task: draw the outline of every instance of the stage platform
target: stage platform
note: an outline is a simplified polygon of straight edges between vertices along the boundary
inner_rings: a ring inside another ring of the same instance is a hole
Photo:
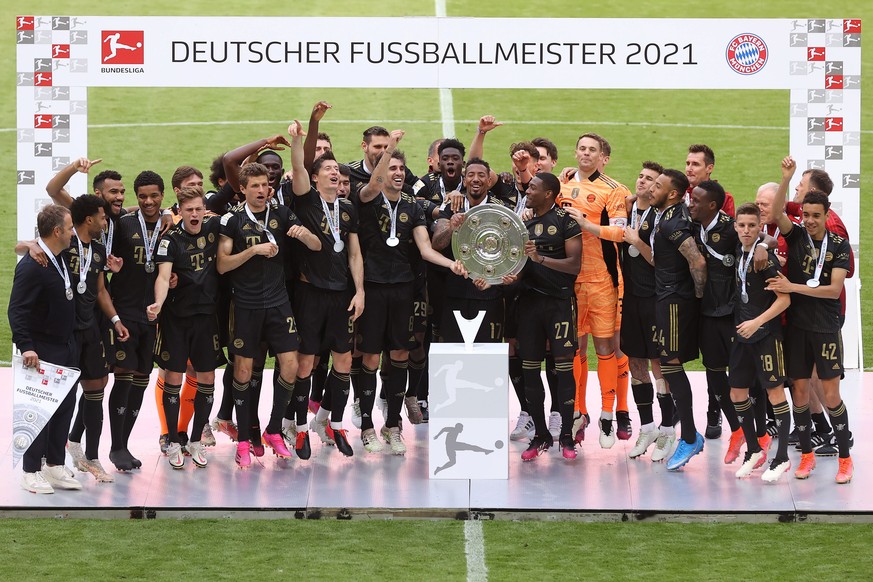
[[[796,521],[800,520],[873,521],[873,468],[873,373],[848,372],[842,388],[854,437],[855,479],[848,485],[836,485],[837,458],[820,458],[810,480],[795,480],[791,471],[774,485],[760,481],[761,469],[741,481],[734,477],[739,461],[727,466],[722,462],[728,441],[728,429],[719,440],[707,440],[704,451],[679,472],[668,472],[663,463],[652,463],[648,455],[634,461],[627,457],[639,429],[638,417],[631,403],[635,434],[631,441],[618,441],[612,449],[604,450],[598,445],[596,425],[591,427],[575,461],[564,461],[556,447],[533,462],[523,463],[519,457],[526,444],[511,442],[509,480],[428,480],[428,426],[404,424],[407,455],[366,454],[347,412],[346,425],[356,455],[346,459],[333,447],[326,446],[311,432],[313,455],[309,461],[279,460],[269,453],[247,471],[239,470],[234,463],[235,446],[223,435],[216,435],[218,445],[208,450],[209,467],[199,470],[188,460],[183,470],[173,470],[158,450],[159,427],[151,387],[132,437],[130,450],[144,462],[141,470],[115,474],[115,484],[97,484],[90,475],[77,472],[83,491],[59,491],[51,495],[34,495],[20,488],[21,467],[12,470],[11,439],[11,390],[0,401],[0,467],[0,516],[60,516],[138,518],[172,517],[297,518],[442,518],[636,520],[653,519],[714,519],[724,521]],[[703,372],[691,372],[699,428],[705,426],[705,378]],[[600,394],[595,382],[589,388],[588,405],[596,412]],[[265,388],[260,414],[264,424],[269,414],[270,388]],[[108,470],[108,420],[100,453]],[[0,369],[0,383],[11,384],[11,369]],[[790,448],[791,461],[795,467],[801,454]],[[272,386],[269,369],[263,385]]]

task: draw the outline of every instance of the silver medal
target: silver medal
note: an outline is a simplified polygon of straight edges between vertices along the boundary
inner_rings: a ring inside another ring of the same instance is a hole
[[[742,303],[746,304],[749,302],[749,298],[748,294],[743,293],[740,298]]]
[[[386,244],[391,247],[396,247],[399,243],[399,239],[396,237],[390,237],[386,240]]]
[[[67,300],[72,300],[73,298],[73,292],[71,288],[66,288],[65,291],[65,293]]]
[[[77,285],[77,292],[80,294],[85,294],[87,287],[85,282],[79,282]]]
[[[155,269],[155,265],[153,261],[147,261],[145,264],[145,271],[148,273],[153,273]]]
[[[341,241],[336,241],[333,246],[333,250],[338,253],[342,252],[344,248],[344,242],[340,240]]]
[[[731,267],[734,265],[735,261],[735,257],[732,255],[727,254],[723,256],[722,261],[723,265],[727,267]]]
[[[628,249],[628,254],[632,257],[636,257],[640,256],[640,251],[636,247],[631,245]]]
[[[811,279],[806,282],[807,286],[811,288],[815,288],[819,287],[820,283],[817,279]]]

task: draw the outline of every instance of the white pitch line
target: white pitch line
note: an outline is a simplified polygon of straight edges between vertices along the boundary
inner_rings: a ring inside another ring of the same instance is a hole
[[[464,522],[465,550],[467,569],[467,582],[487,582],[488,576],[487,567],[485,563],[484,534],[481,520],[469,520]]]
[[[441,88],[439,91],[440,111],[442,120],[442,136],[446,138],[451,138],[456,136],[454,115],[453,98],[452,92],[450,88]],[[435,0],[435,15],[439,18],[443,18],[447,16],[446,0]]]

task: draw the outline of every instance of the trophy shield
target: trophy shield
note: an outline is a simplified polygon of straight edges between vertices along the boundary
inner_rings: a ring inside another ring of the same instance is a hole
[[[502,283],[502,276],[518,274],[528,260],[523,250],[528,238],[528,232],[521,218],[508,208],[497,204],[482,204],[466,211],[464,223],[452,234],[452,247],[455,258],[463,262],[471,279],[482,278],[491,284]]]

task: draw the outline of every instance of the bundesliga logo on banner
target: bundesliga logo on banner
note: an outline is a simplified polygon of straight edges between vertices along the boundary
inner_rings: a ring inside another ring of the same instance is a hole
[[[101,65],[144,65],[144,31],[101,31],[102,52]]]
[[[765,66],[769,55],[766,44],[761,37],[753,34],[741,34],[733,38],[728,44],[726,52],[726,58],[729,65],[735,72],[744,75],[750,75],[758,72]]]

